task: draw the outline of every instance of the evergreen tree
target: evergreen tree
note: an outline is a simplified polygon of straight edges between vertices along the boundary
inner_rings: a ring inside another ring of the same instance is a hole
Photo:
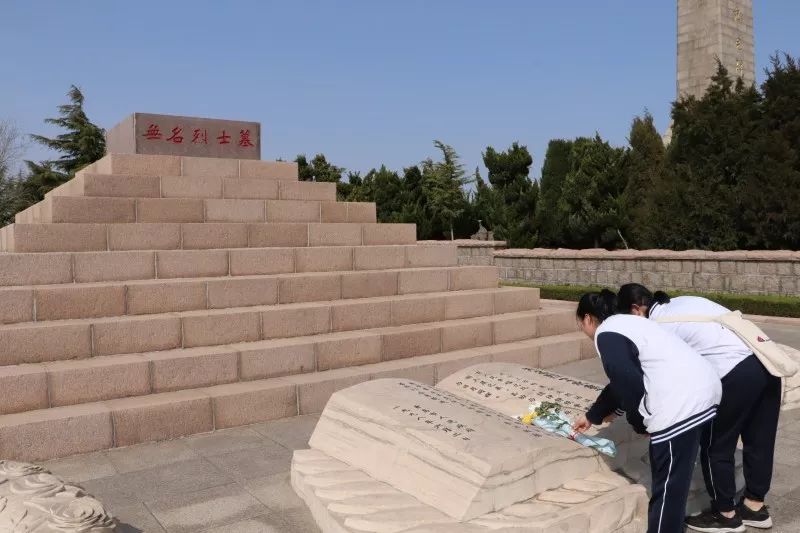
[[[342,181],[342,176],[346,169],[332,164],[328,162],[324,154],[316,154],[310,163],[304,153],[296,157],[295,161],[298,165],[298,180],[303,181],[330,182],[337,184],[337,198],[341,200],[345,198],[349,192],[348,184]]]
[[[649,248],[655,245],[657,228],[653,228],[651,214],[654,208],[654,200],[653,195],[659,182],[662,178],[664,171],[665,148],[661,137],[654,124],[653,117],[646,111],[643,117],[635,117],[632,122],[629,137],[629,148],[625,162],[626,186],[624,197],[625,210],[630,218],[631,225],[629,230],[632,243],[639,248]]]
[[[465,172],[456,152],[452,147],[437,140],[433,143],[442,153],[443,161],[434,161],[430,158],[423,161],[421,166],[422,180],[422,190],[425,197],[426,213],[434,223],[434,231],[441,235],[447,232],[450,238],[454,240],[454,225],[457,218],[462,215],[467,206],[467,200],[462,187],[470,181],[465,178]]]
[[[529,173],[533,160],[526,146],[521,146],[515,141],[507,151],[497,152],[492,146],[488,146],[482,156],[494,194],[502,204],[502,208],[496,207],[492,213],[492,219],[487,220],[497,239],[508,241],[509,246],[518,248],[533,247],[537,239],[534,221],[535,210],[538,197],[538,185],[530,180]]]
[[[30,135],[34,141],[62,154],[58,159],[37,163],[26,161],[29,174],[24,184],[24,189],[38,201],[51,189],[71,179],[77,171],[105,155],[105,131],[91,122],[84,111],[84,95],[74,84],[67,93],[70,103],[59,106],[59,118],[48,118],[44,121],[68,131],[53,138],[37,135]]]
[[[559,206],[564,180],[570,168],[570,157],[573,145],[573,141],[561,139],[554,139],[549,142],[542,169],[542,174],[539,185],[540,193],[536,208],[535,219],[540,241],[542,245],[553,247],[565,246],[565,238],[566,218]]]

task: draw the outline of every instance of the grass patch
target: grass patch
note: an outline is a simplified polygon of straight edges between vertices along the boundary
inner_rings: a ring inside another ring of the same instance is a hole
[[[776,295],[751,295],[727,293],[708,293],[693,291],[667,291],[670,296],[677,296],[688,295],[704,297],[732,310],[739,310],[747,314],[788,317],[800,317],[800,297]],[[574,301],[578,301],[581,295],[587,292],[598,291],[605,287],[595,286],[567,285],[543,285],[532,283],[505,281],[501,283],[508,286],[539,287],[541,298],[548,299]]]

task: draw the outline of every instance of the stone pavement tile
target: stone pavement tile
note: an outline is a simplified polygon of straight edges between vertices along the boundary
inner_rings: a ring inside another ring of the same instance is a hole
[[[114,513],[115,509],[139,502],[148,503],[172,495],[195,491],[232,483],[232,477],[218,469],[205,459],[201,459],[160,466],[154,468],[92,480],[82,484],[86,491],[95,496]]]
[[[291,509],[305,509],[305,504],[296,494],[291,486],[289,471],[281,473],[252,479],[244,481],[243,484],[248,491],[271,510],[279,513]]]
[[[775,462],[773,469],[773,475],[770,490],[767,498],[771,501],[774,498],[779,498],[785,496],[795,490],[800,489],[800,468]],[[795,453],[800,454],[800,450],[796,450]],[[781,446],[780,440],[778,446]]]
[[[268,509],[246,491],[243,487],[236,483],[229,484],[165,497],[148,504],[148,508],[169,533],[195,533],[205,528],[222,526],[266,513]]]
[[[118,508],[113,514],[119,521],[119,525],[117,526],[116,533],[166,533],[161,525],[150,512],[145,505],[141,503],[132,505]]]
[[[304,415],[257,424],[250,427],[260,434],[282,445],[291,450],[302,449],[308,448],[308,441],[319,419],[319,415]]]
[[[71,483],[81,483],[91,480],[111,476],[117,474],[116,470],[105,454],[104,452],[97,452],[48,461],[41,465],[50,471],[54,474]]]
[[[792,467],[800,475],[800,469],[796,468],[800,466],[800,442],[785,438],[779,438],[776,443],[774,462]]]
[[[800,501],[787,497],[771,500],[769,504],[770,508],[770,513],[773,519],[774,525],[770,532],[773,533],[797,533],[800,529]],[[748,531],[760,531],[750,527]]]
[[[278,473],[289,471],[291,460],[291,452],[277,443],[271,443],[265,440],[265,446],[260,448],[248,449],[210,457],[207,459],[220,470],[238,480],[243,480],[263,477]]]
[[[211,529],[203,530],[203,533],[287,533],[287,525],[277,517],[269,515],[262,515],[240,521]]]
[[[309,511],[304,508],[300,509],[291,509],[277,513],[277,517],[286,524],[285,533],[319,533],[320,531]]]
[[[107,456],[111,462],[120,473],[132,472],[201,458],[200,456],[185,443],[180,440],[167,441],[141,444],[127,447],[112,449],[106,452]]]
[[[182,439],[188,446],[201,455],[207,457],[228,453],[245,449],[256,448],[260,447],[264,445],[264,437],[248,427],[219,430],[212,433],[208,433],[189,437]]]

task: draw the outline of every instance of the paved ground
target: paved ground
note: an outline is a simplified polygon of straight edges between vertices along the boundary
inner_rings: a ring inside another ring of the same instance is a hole
[[[289,469],[292,450],[305,447],[317,419],[313,416],[304,416],[160,443],[140,445],[53,461],[45,466],[66,479],[84,486],[87,491],[98,497],[123,524],[119,531],[126,533],[196,533],[269,533],[273,532],[312,533],[318,531],[303,503],[293,492],[289,483]],[[800,409],[782,416],[773,487],[769,500],[775,520],[774,533],[797,533],[800,529]],[[598,359],[563,366],[558,371],[598,382],[606,381]],[[770,324],[762,327],[777,341],[800,348],[800,326]]]

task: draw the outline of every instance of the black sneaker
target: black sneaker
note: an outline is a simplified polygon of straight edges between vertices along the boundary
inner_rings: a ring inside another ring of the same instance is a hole
[[[737,513],[744,525],[762,529],[768,529],[772,527],[773,523],[767,506],[763,505],[761,509],[757,511],[753,511],[742,502],[737,507]]]
[[[746,531],[746,527],[737,514],[729,519],[718,512],[711,510],[706,510],[697,515],[686,517],[685,522],[686,526],[691,530],[706,533],[742,533]]]

